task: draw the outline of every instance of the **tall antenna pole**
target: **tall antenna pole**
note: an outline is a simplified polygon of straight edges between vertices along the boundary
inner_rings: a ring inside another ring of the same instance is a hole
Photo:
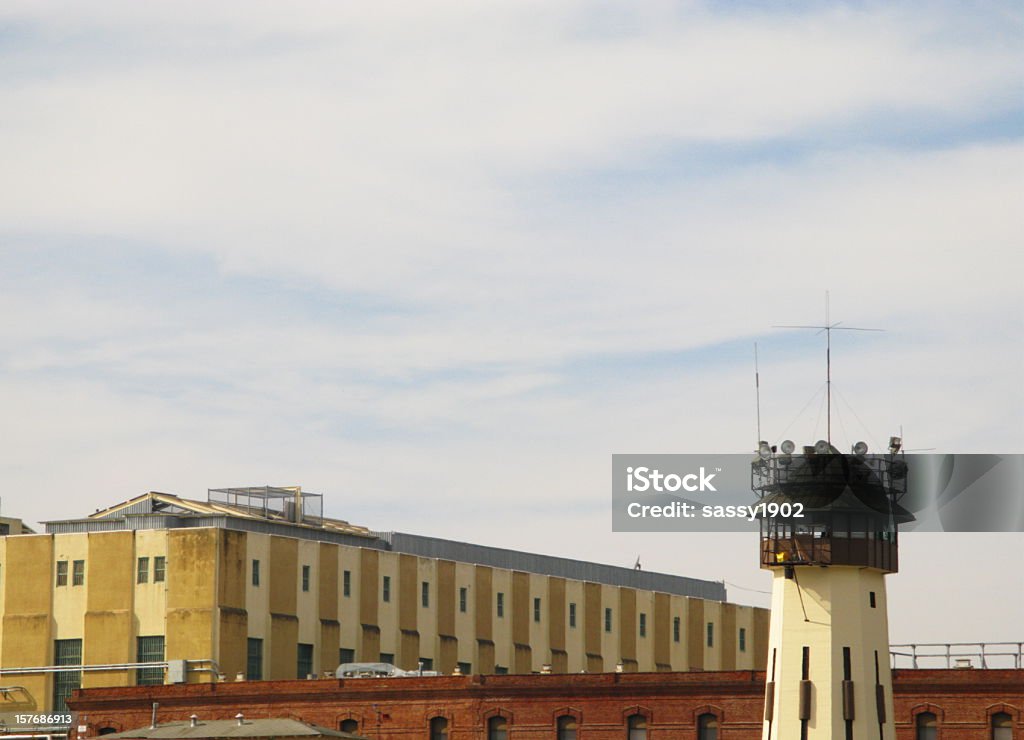
[[[760,444],[761,436],[760,402],[759,399],[759,378],[758,359],[757,344],[755,341],[754,346],[755,374],[756,406],[757,414],[757,444]]]
[[[842,322],[831,323],[830,318],[829,291],[825,291],[825,325],[776,325],[772,328],[784,328],[817,329],[819,334],[822,332],[826,333],[826,385],[827,407],[827,442],[831,447],[831,358],[830,354],[831,346],[831,330],[863,331],[885,331],[881,329],[839,326]]]

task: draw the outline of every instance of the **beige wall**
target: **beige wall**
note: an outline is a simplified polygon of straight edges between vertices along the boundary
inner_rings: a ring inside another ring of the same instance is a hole
[[[474,672],[492,672],[499,665],[513,672],[539,671],[548,662],[557,671],[612,671],[621,660],[627,670],[762,668],[767,652],[769,622],[765,610],[476,565],[270,535],[209,528],[57,535],[28,535],[0,538],[0,660],[5,665],[48,665],[52,661],[53,639],[86,638],[86,660],[107,663],[135,660],[135,638],[141,635],[166,635],[166,658],[215,659],[230,680],[246,669],[247,637],[263,639],[264,679],[295,678],[298,643],[314,644],[314,670],[321,674],[337,667],[340,646],[355,651],[356,661],[377,661],[382,653],[392,653],[400,667],[414,670],[420,658],[433,659],[434,669],[450,673],[457,662],[470,663]],[[131,685],[133,671],[86,673],[88,685]],[[48,705],[50,689],[47,677],[25,677],[41,707]],[[85,585],[71,586],[73,560],[86,560]],[[68,560],[68,586],[55,587],[55,561]],[[154,557],[166,557],[167,575],[163,583],[153,581]],[[137,558],[150,558],[148,583],[136,583]],[[709,649],[704,641],[707,621],[715,624],[715,645]],[[12,572],[19,582],[37,582],[37,589],[12,589]],[[251,584],[252,560],[260,560],[260,585]],[[383,577],[391,577],[390,602],[382,602]],[[604,609],[612,608],[612,630],[604,631]],[[302,566],[309,566],[309,591],[302,590]],[[497,617],[497,593],[504,593],[504,616]],[[576,604],[576,627],[569,627],[569,604]],[[738,630],[746,629],[746,650],[739,651]],[[422,583],[429,584],[429,605],[422,605]],[[343,596],[344,572],[350,572],[350,594]],[[466,612],[459,610],[459,594],[467,588]],[[646,615],[646,637],[639,636],[640,614]],[[673,639],[674,619],[680,619],[680,641]],[[541,599],[540,620],[534,621],[534,602]],[[194,673],[189,680],[212,680],[210,674]]]

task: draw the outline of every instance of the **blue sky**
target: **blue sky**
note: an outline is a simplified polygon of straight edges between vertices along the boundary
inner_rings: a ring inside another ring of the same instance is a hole
[[[411,531],[632,565],[639,551],[647,567],[763,588],[752,543],[611,535],[606,503],[612,452],[735,452],[753,448],[752,344],[760,347],[764,435],[812,439],[821,427],[817,403],[797,414],[822,384],[822,338],[769,327],[822,320],[824,290],[831,290],[833,319],[887,329],[884,334],[836,336],[834,353],[840,433],[881,441],[901,425],[911,446],[959,452],[1023,451],[1021,235],[1022,14],[1018,4],[583,2],[451,2],[409,4],[106,3],[100,8],[11,1],[0,12],[0,311],[3,510],[32,521],[75,516],[153,488],[201,498],[207,487],[270,483],[323,491],[328,512],[379,529]],[[913,598],[942,543],[922,537],[893,587],[895,640],[1020,639],[1010,615],[981,635],[967,612],[938,621]],[[981,551],[1011,554],[1020,540],[989,538]],[[993,588],[965,561],[980,601]]]

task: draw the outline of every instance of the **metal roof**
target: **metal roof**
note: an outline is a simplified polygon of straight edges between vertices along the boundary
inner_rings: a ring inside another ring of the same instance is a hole
[[[194,725],[190,722],[175,722],[160,724],[155,727],[145,727],[104,736],[109,740],[132,739],[171,740],[178,738],[188,738],[198,740],[209,738],[297,737],[326,737],[362,740],[362,736],[330,729],[287,718],[271,718],[273,719],[233,720],[215,720],[197,721]]]

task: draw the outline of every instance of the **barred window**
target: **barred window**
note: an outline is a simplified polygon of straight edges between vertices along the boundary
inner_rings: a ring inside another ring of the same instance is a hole
[[[68,713],[66,699],[70,697],[73,690],[81,687],[81,671],[61,671],[54,673],[53,692],[53,711],[57,713]],[[65,639],[63,640],[55,640],[55,664],[59,666],[73,666],[82,664],[82,639]]]
[[[137,641],[137,662],[141,663],[148,662],[163,662],[165,647],[164,636],[138,636]],[[160,685],[164,683],[164,669],[161,667],[137,668],[136,677],[136,685]]]
[[[68,583],[68,561],[66,560],[56,561],[56,586],[66,586]]]
[[[155,556],[153,564],[153,582],[164,582],[166,575],[166,556]]]
[[[263,640],[258,638],[248,638],[247,645],[247,666],[246,675],[249,680],[262,680],[263,674]]]
[[[72,586],[79,586],[84,584],[85,574],[85,560],[74,560],[72,564]]]
[[[148,582],[149,568],[149,557],[139,557],[137,560],[137,583],[143,584]]]

